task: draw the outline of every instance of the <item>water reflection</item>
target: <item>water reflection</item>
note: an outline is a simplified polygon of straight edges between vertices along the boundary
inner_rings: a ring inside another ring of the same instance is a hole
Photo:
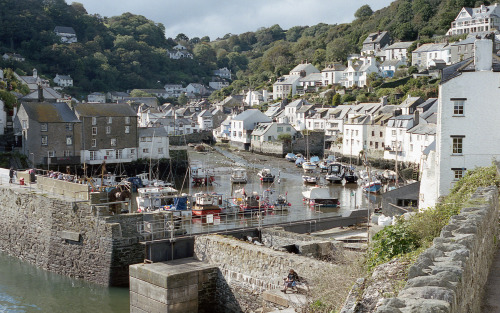
[[[0,252],[0,312],[89,312],[129,312],[129,296],[127,288],[109,288],[86,282],[82,280],[73,279],[39,269],[33,266]]]

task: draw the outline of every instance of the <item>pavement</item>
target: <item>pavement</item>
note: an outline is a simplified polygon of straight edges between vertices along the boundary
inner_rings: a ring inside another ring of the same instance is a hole
[[[500,246],[496,252],[493,262],[491,266],[488,278],[484,290],[483,302],[481,312],[496,313],[500,313]]]

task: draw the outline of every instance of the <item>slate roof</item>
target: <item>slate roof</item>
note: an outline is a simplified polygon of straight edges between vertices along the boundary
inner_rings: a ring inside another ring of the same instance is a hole
[[[337,63],[329,65],[322,70],[323,71],[342,71],[346,69],[346,68],[343,64]]]
[[[363,42],[363,44],[373,43],[380,42],[383,37],[387,35],[387,31],[383,31],[379,34],[378,32],[372,33],[371,32]]]
[[[314,109],[314,105],[312,104],[304,104],[300,109],[295,112],[298,113],[305,113],[312,109]]]
[[[383,67],[394,66],[398,66],[398,64],[403,64],[405,63],[398,59],[392,59],[390,60],[385,60],[382,64],[381,66]]]
[[[419,124],[409,129],[407,132],[416,134],[429,135],[435,135],[436,133],[436,124],[432,123],[419,123]]]
[[[420,52],[425,52],[438,51],[445,50],[445,49],[448,44],[446,43],[430,43],[428,44],[424,44],[413,51],[413,53]]]
[[[138,137],[154,137],[152,136],[159,137],[169,137],[168,133],[164,127],[142,127],[137,129],[138,131]]]
[[[49,100],[54,100],[62,98],[62,95],[60,94],[52,88],[48,87],[42,87],[43,92],[42,92],[44,99]],[[38,99],[38,90],[35,90],[21,98],[21,100],[31,100]]]
[[[472,57],[459,62],[454,64],[447,67],[443,68],[442,72],[442,76],[440,84],[442,84],[458,76],[463,72],[471,72],[475,71],[475,65]],[[493,55],[492,58],[493,58],[492,63],[492,68],[493,72],[500,72],[500,57]]]
[[[119,103],[105,103],[107,104],[99,103],[81,103],[74,108],[79,116],[94,116],[98,117],[100,116],[117,117],[136,116],[136,112],[127,104]]]
[[[410,47],[413,43],[413,41],[411,42],[398,42],[394,43],[391,45],[385,48],[386,50],[389,49],[406,49]]]
[[[71,75],[61,75],[57,74],[57,76],[59,79],[66,80],[71,80],[73,79],[69,76]]]
[[[307,77],[300,78],[300,81],[310,81],[314,82],[318,81],[322,81],[322,77],[321,73],[312,73],[306,76]]]
[[[263,113],[256,109],[249,109],[239,114],[233,118],[233,120],[238,121],[243,121],[249,117],[253,115],[261,115],[266,118],[270,120],[270,118],[263,114]]]
[[[32,102],[30,103],[23,103],[21,104],[24,108],[29,118],[42,123],[59,123],[76,122],[80,122],[73,111],[69,108],[67,104],[62,102],[53,103],[43,102]]]
[[[265,122],[267,123],[259,123],[255,128],[252,133],[252,135],[256,135],[259,136],[265,134],[272,125],[274,123],[270,122]]]
[[[61,33],[66,33],[73,34],[77,35],[76,34],[75,30],[71,27],[61,26],[56,26],[54,30],[54,32]]]

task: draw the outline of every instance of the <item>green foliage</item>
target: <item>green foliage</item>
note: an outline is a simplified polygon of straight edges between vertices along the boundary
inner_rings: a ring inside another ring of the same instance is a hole
[[[181,105],[186,105],[188,100],[186,95],[184,93],[182,94],[178,97],[178,103]]]
[[[332,106],[337,106],[341,104],[341,98],[340,94],[335,94],[332,98],[331,102]]]
[[[359,19],[364,18],[370,17],[373,13],[373,11],[369,5],[363,5],[355,12],[354,16]]]
[[[475,205],[470,202],[471,195],[480,187],[495,186],[500,186],[500,181],[496,171],[496,166],[484,167],[468,171],[464,177],[455,183],[449,194],[435,207],[426,209],[413,215],[407,220],[400,218],[395,225],[388,226],[379,232],[374,236],[370,247],[366,265],[370,268],[390,260],[395,257],[414,252],[418,249],[427,247],[432,243],[433,239],[439,235],[443,227],[448,224],[450,218],[455,215],[459,214],[462,208],[468,205]]]
[[[291,142],[292,136],[290,134],[286,133],[283,133],[278,135],[278,140],[284,142]]]

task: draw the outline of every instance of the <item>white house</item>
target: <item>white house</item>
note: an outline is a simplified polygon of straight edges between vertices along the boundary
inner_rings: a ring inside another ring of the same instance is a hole
[[[500,158],[500,136],[499,127],[500,111],[497,107],[497,102],[491,99],[500,99],[500,90],[497,85],[500,80],[500,63],[497,58],[492,56],[492,40],[483,39],[475,41],[475,57],[458,63],[443,70],[441,83],[439,87],[438,109],[437,114],[436,153],[435,189],[431,190],[427,188],[424,195],[421,190],[419,207],[433,205],[439,197],[447,195],[456,181],[464,175],[467,170],[482,166],[491,166],[492,160]]]
[[[54,83],[61,87],[69,87],[73,86],[73,79],[69,76],[71,75],[62,75],[56,74],[55,78],[53,79]]]
[[[284,107],[284,112],[282,115],[278,116],[278,122],[283,123],[289,123],[293,125],[296,125],[297,119],[297,111],[304,105],[310,105],[310,103],[303,99],[296,99]]]
[[[207,94],[208,90],[207,89],[203,84],[195,83],[190,83],[186,88],[186,92],[189,96],[189,94],[194,95],[203,95]]]
[[[251,140],[251,136],[252,132],[258,123],[268,122],[272,122],[271,118],[270,118],[260,111],[256,109],[250,109],[245,111],[234,117],[231,121],[231,134],[230,139],[231,145],[247,150],[250,148]]]
[[[273,85],[273,100],[280,99],[286,99],[289,95],[294,96],[297,92],[297,87],[299,84],[301,76],[297,75],[285,75],[277,79],[277,80]]]
[[[293,126],[286,123],[269,122],[267,123],[259,123],[256,127],[252,133],[251,138],[252,146],[257,142],[261,142],[259,143],[275,141],[279,140],[279,135],[284,134],[289,134],[293,138],[297,132]]]
[[[13,53],[4,53],[2,57],[5,61],[10,60],[21,62],[24,62],[25,60],[26,59],[19,54]]]
[[[289,72],[289,75],[296,76],[300,76],[304,77],[313,73],[320,73],[320,71],[313,65],[309,63],[302,63],[300,64],[299,64],[295,67]]]
[[[329,65],[321,71],[322,78],[322,82],[323,86],[333,85],[340,84],[341,81],[343,77],[343,73],[346,68],[343,64],[337,63]]]
[[[183,85],[179,84],[166,84],[164,87],[164,88],[167,92],[169,95],[169,97],[178,97],[182,94],[186,92],[186,89],[181,86]]]
[[[406,65],[406,63],[399,59],[388,59],[383,62],[380,66],[381,76],[385,78],[392,78],[394,75],[397,69],[401,66]]]
[[[495,4],[488,6],[482,5],[477,8],[463,7],[455,19],[451,24],[451,28],[447,31],[447,36],[458,35],[468,33],[489,32],[499,30],[500,24],[500,8],[496,2]]]
[[[212,81],[210,82],[209,83],[209,87],[216,90],[220,90],[221,89],[229,86],[229,82],[225,81]]]
[[[90,94],[87,97],[88,102],[95,103],[105,103],[106,101],[106,96],[104,93],[98,92],[94,92]]]
[[[373,72],[379,73],[379,69],[377,65],[375,57],[371,55],[367,56],[351,55],[348,59],[348,65],[344,72],[344,76],[341,82],[342,85],[346,87],[351,87],[355,86],[362,87],[367,84],[368,75]]]
[[[160,127],[154,128],[149,127],[147,128],[138,128],[139,145],[138,150],[138,158],[147,159],[153,159],[157,160],[159,159],[170,158],[169,153],[169,136],[167,132],[164,127]]]
[[[200,130],[211,130],[213,127],[213,117],[211,112],[209,111],[211,110],[202,110],[197,116],[197,122]]]
[[[231,79],[231,71],[226,67],[222,68],[220,68],[216,70],[213,71],[213,74],[222,78]]]
[[[54,30],[55,34],[60,37],[61,42],[66,43],[73,43],[77,42],[77,38],[75,30],[71,27],[60,26],[56,26]]]
[[[432,64],[440,63],[444,63],[447,65],[451,65],[451,47],[446,43],[440,43],[436,44],[432,43],[428,43],[430,44],[425,44],[419,47],[412,52],[412,65],[416,66],[420,69],[430,69]]]
[[[386,60],[401,60],[405,65],[408,59],[408,48],[414,43],[412,42],[398,42],[389,46],[384,49],[386,57]]]

